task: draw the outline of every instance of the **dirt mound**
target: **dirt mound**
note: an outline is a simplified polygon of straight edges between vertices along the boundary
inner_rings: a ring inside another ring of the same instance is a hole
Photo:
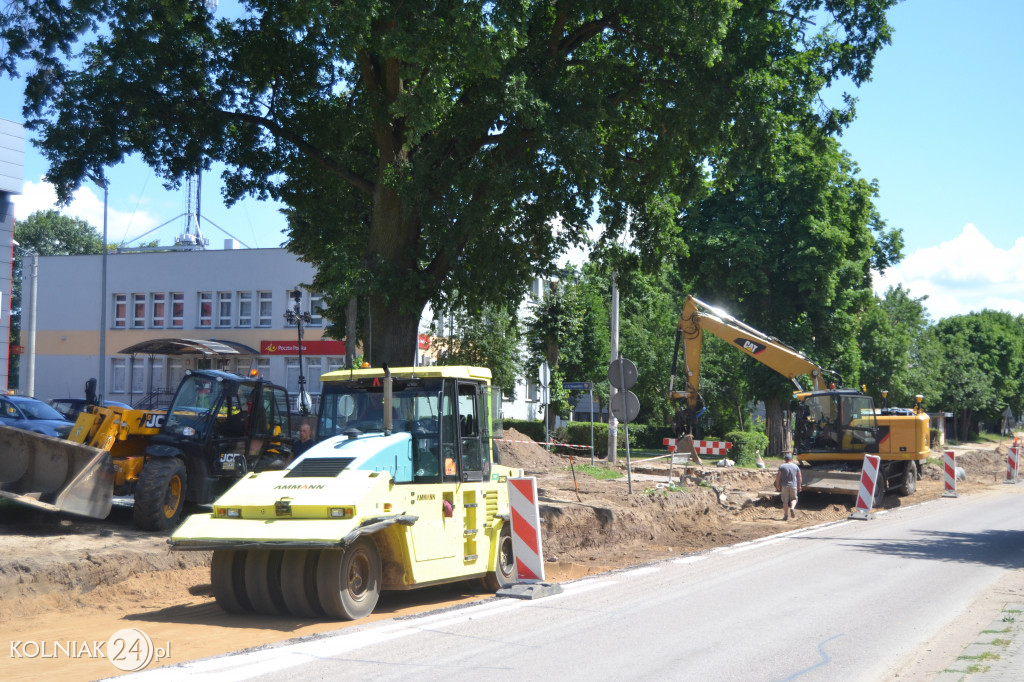
[[[496,440],[502,465],[524,469],[527,476],[555,471],[569,465],[569,458],[548,451],[528,437],[514,429],[506,428],[502,440]]]

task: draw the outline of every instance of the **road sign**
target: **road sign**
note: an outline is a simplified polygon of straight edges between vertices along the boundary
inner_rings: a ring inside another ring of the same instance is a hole
[[[636,419],[640,408],[639,401],[636,395],[630,391],[618,391],[610,400],[610,404],[613,415],[621,421],[627,422],[631,422]]]
[[[568,390],[574,390],[587,391],[592,390],[592,382],[562,382],[563,389]]]
[[[539,383],[541,387],[548,388],[550,383],[550,369],[548,364],[546,361],[539,367]]]
[[[631,388],[636,382],[638,376],[638,372],[635,364],[629,360],[622,357],[611,362],[608,371],[608,379],[611,385],[617,389],[624,390]]]

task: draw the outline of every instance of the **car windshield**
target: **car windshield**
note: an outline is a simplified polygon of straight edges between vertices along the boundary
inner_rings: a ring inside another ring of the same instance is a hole
[[[48,420],[65,420],[64,416],[54,409],[45,403],[38,401],[18,401],[17,405],[25,414],[29,419]]]
[[[224,390],[224,384],[209,376],[193,374],[187,377],[180,386],[169,409],[163,428],[164,432],[176,435],[199,437],[205,437],[210,425],[212,417],[221,400]]]
[[[317,440],[341,434],[353,428],[363,432],[383,430],[383,389],[378,380],[325,384],[321,400],[321,407],[317,433]],[[438,432],[438,409],[442,384],[441,380],[403,380],[395,379],[393,385],[393,430],[424,434]]]

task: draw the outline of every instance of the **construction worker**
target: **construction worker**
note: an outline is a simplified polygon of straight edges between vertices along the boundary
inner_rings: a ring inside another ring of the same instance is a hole
[[[797,502],[798,494],[802,489],[802,474],[798,465],[792,461],[793,454],[787,451],[784,455],[784,462],[779,467],[775,482],[775,487],[781,494],[781,498],[784,515],[782,520],[788,520],[791,514],[795,519],[795,509]]]

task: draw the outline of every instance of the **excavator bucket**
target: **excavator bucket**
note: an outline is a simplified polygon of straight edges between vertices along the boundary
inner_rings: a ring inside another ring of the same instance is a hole
[[[860,471],[845,472],[809,469],[804,469],[802,473],[802,486],[804,491],[817,493],[858,495],[861,477]]]
[[[95,518],[105,518],[111,510],[114,481],[114,465],[108,450],[12,428],[0,426],[0,497],[25,505],[50,511],[62,511]]]

